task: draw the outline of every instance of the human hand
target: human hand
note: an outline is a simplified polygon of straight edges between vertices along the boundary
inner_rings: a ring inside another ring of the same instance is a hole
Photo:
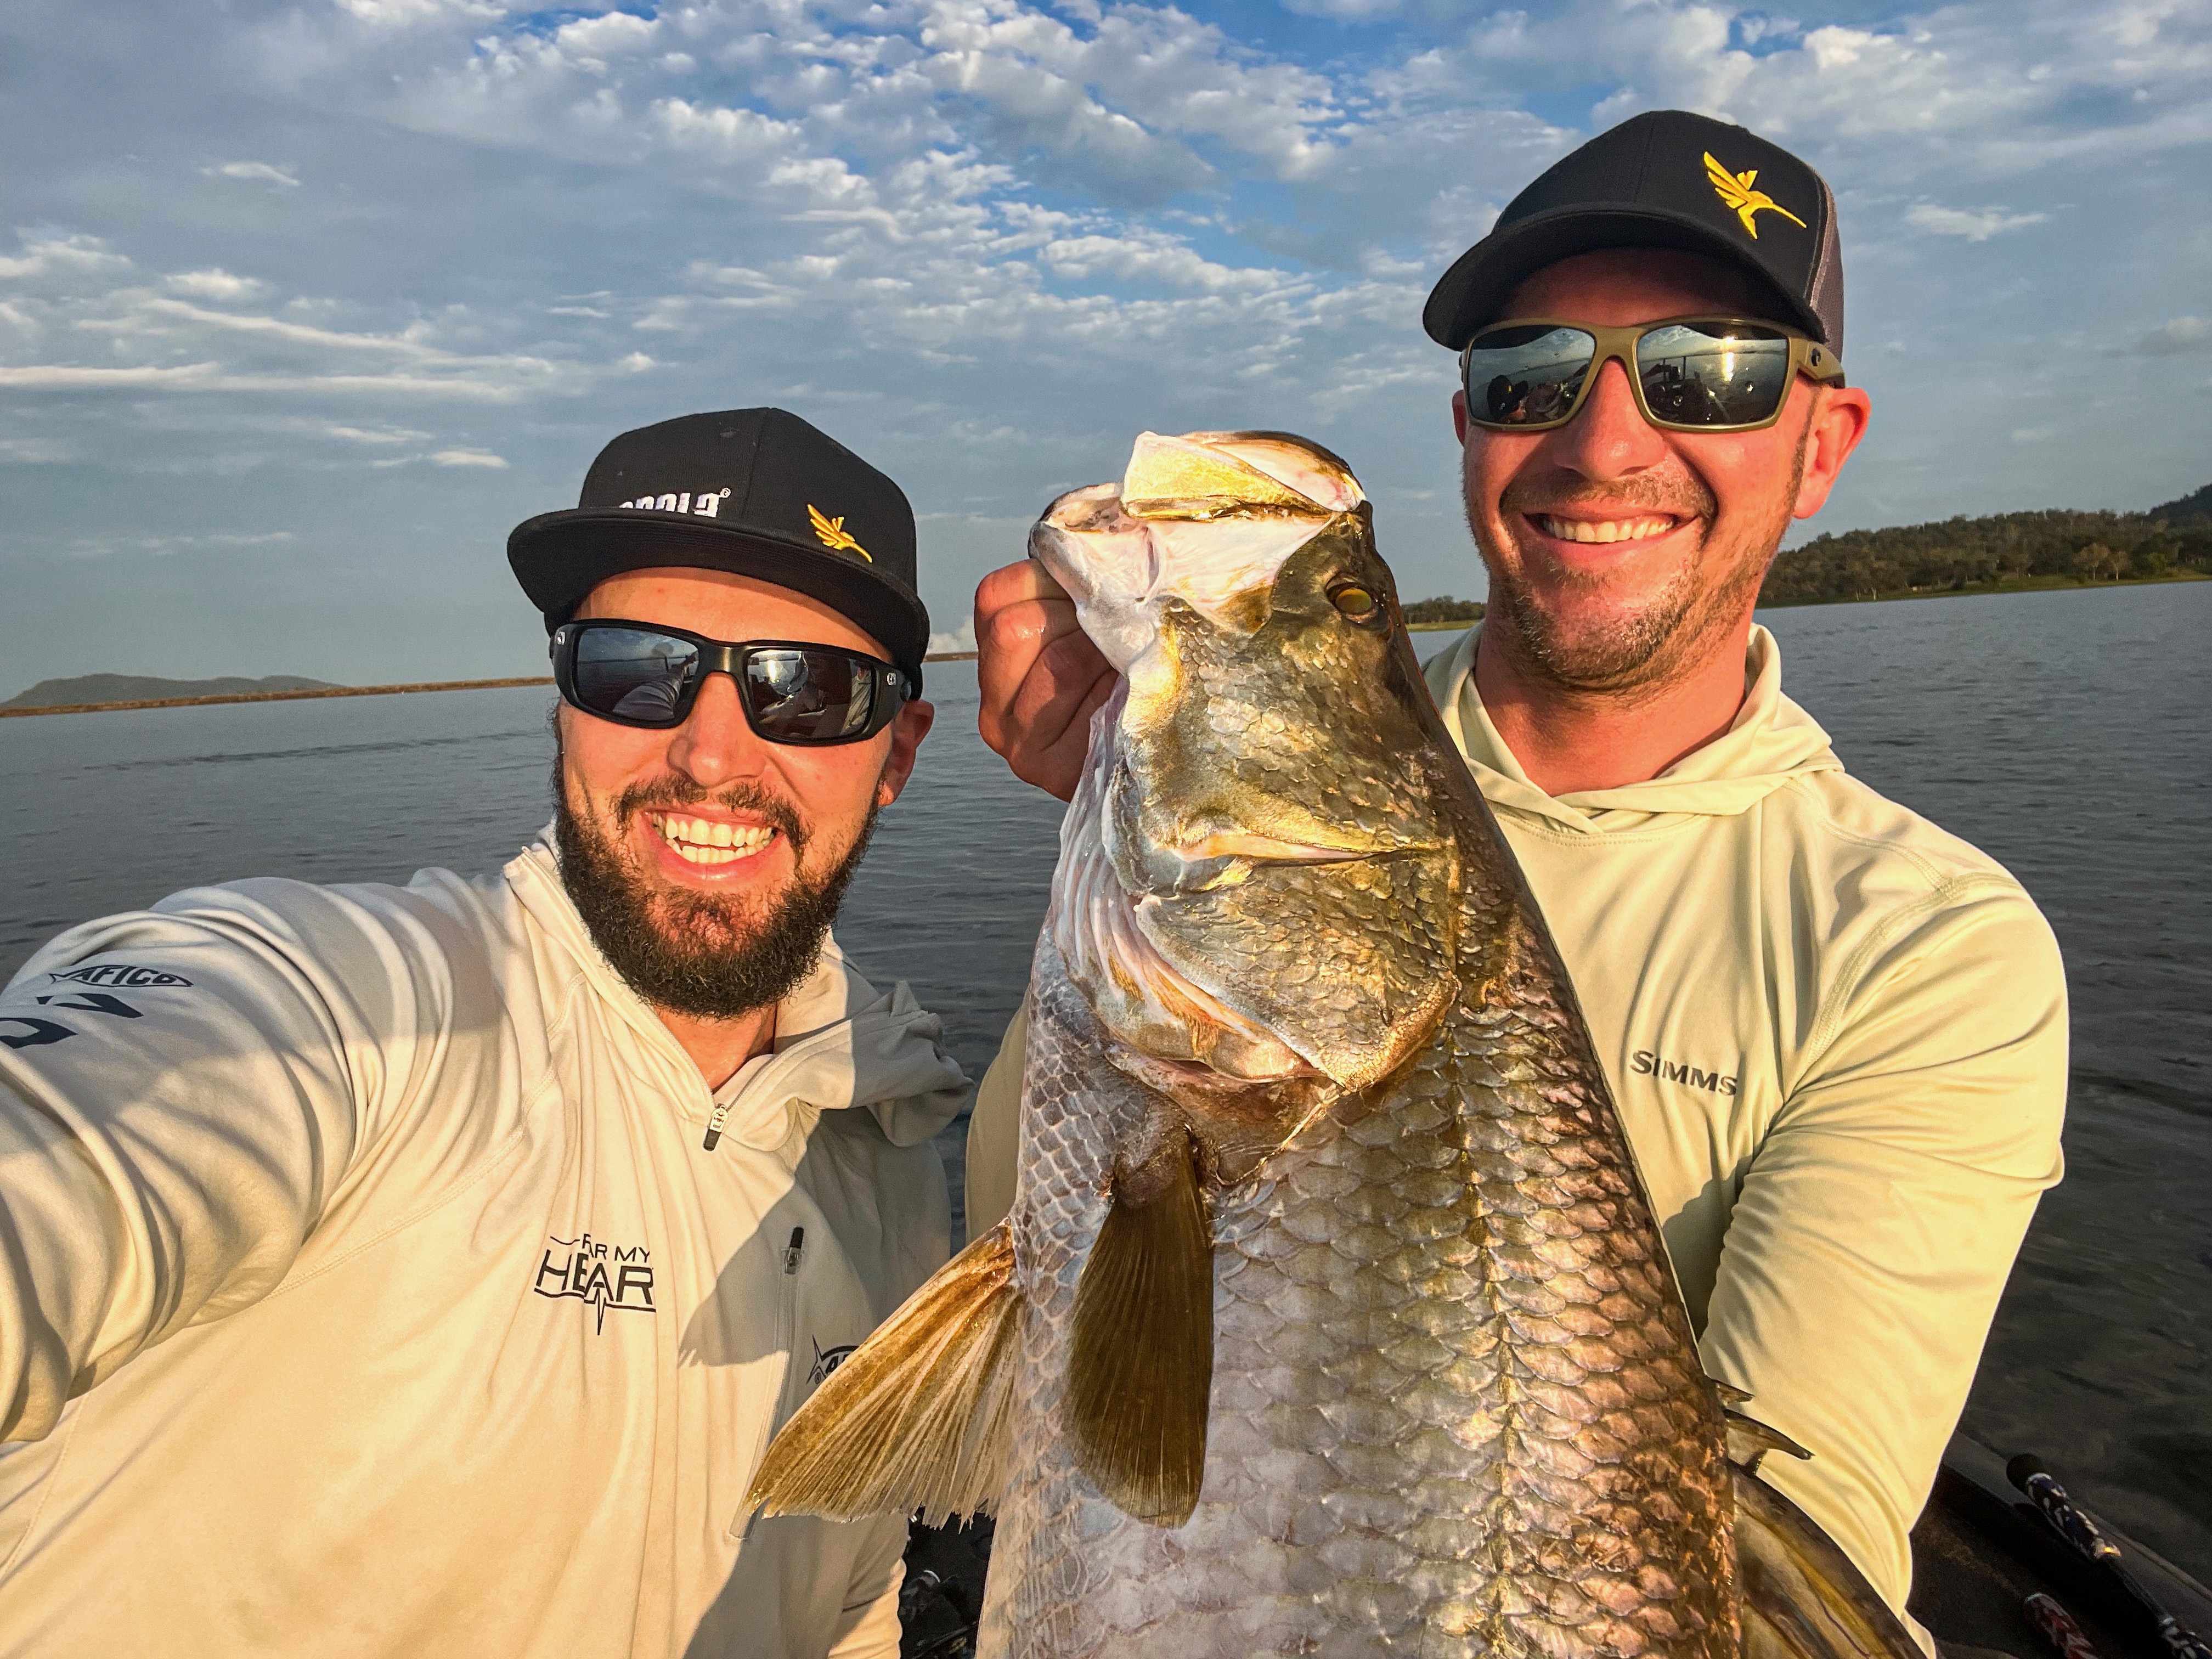
[[[1073,602],[1040,563],[1026,558],[988,574],[979,586],[975,602],[981,736],[1018,777],[1066,801],[1073,797],[1086,757],[1091,715],[1111,695],[1119,676],[1079,626]]]

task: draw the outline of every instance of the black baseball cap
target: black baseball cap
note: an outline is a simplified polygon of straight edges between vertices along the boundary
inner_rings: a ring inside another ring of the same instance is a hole
[[[1493,319],[1522,280],[1545,266],[1576,254],[1615,246],[1658,246],[1710,254],[1735,266],[1754,279],[1774,308],[1770,320],[1796,325],[1841,358],[1844,316],[1843,273],[1833,196],[1819,173],[1796,156],[1744,128],[1671,109],[1640,114],[1595,137],[1553,165],[1510,203],[1488,235],[1460,257],[1436,285],[1423,311],[1425,332],[1455,351]]]
[[[613,574],[635,569],[672,565],[728,571],[786,586],[832,606],[875,638],[918,687],[930,632],[928,614],[916,591],[915,526],[908,500],[895,482],[810,423],[781,408],[759,408],[689,415],[623,434],[603,448],[586,475],[577,508],[539,514],[515,528],[507,543],[510,566],[550,632],[569,619],[591,588]]]

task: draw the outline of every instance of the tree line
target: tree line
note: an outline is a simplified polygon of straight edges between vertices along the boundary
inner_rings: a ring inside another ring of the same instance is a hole
[[[1778,555],[1762,586],[1759,604],[1772,605],[1871,599],[1905,594],[2050,586],[2055,581],[2086,583],[2164,578],[2186,569],[2212,574],[2212,485],[2142,514],[2051,509],[1828,534]]]
[[[1482,601],[1461,600],[1448,595],[1403,604],[1401,608],[1408,624],[1435,623],[1480,621],[1486,607]]]

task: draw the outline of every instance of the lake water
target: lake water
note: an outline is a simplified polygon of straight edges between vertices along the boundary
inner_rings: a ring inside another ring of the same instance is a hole
[[[1761,617],[1783,642],[1786,687],[1825,724],[1855,774],[1984,848],[2016,872],[2049,915],[2065,951],[2073,995],[2074,1053],[2066,1182],[2044,1202],[1998,1319],[1964,1426],[2002,1450],[2038,1449],[2077,1494],[2200,1577],[2212,1577],[2212,583],[1778,611]],[[400,881],[427,864],[477,872],[500,864],[549,817],[548,690],[524,690],[0,720],[0,980],[61,927],[200,883],[258,874]],[[939,722],[909,792],[886,816],[837,931],[851,954],[879,983],[902,977],[947,1018],[952,1048],[978,1077],[1019,996],[1054,856],[1059,805],[1014,781],[976,738],[974,665],[940,663],[928,671]],[[963,1122],[944,1137],[957,1183]]]

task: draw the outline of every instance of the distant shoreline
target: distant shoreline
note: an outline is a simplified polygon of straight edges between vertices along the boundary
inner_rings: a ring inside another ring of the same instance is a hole
[[[552,685],[550,677],[526,677],[343,687],[0,708],[0,719],[173,708]],[[1894,592],[1850,598],[1788,599],[1761,603],[1760,610],[2057,591],[2087,591],[2212,580],[2212,576],[2201,572],[2179,570],[2158,576],[2122,578],[2114,581],[2084,583],[2065,577],[2032,578],[2000,584],[1981,584],[1956,588]],[[1409,632],[1458,630],[1474,627],[1476,618],[1407,623]],[[924,662],[974,661],[978,652],[931,653]]]
[[[0,719],[20,717],[301,700],[553,685],[550,677],[521,677],[469,680],[392,684],[356,687],[337,687],[49,705],[21,708],[0,708]],[[936,653],[925,658],[925,662],[974,660],[976,652]]]
[[[1852,596],[1761,599],[1756,608],[1761,610],[1963,597],[1985,597],[2047,592],[2104,591],[2136,586],[2212,580],[2212,574],[2193,570],[2174,569],[2163,574],[2084,582],[2069,576],[2032,576],[2008,581],[1977,583],[1960,586],[1897,590]]]

